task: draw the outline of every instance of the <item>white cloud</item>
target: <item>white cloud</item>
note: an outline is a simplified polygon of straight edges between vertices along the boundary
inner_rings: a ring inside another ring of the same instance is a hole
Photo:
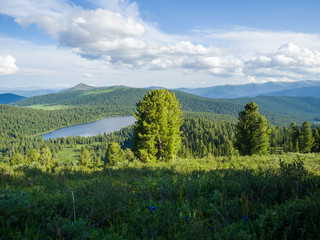
[[[319,76],[320,72],[320,51],[307,49],[305,48],[301,48],[291,43],[289,43],[282,46],[275,51],[271,51],[261,56],[254,57],[246,61],[245,60],[245,65],[244,70],[247,74],[260,76],[271,77],[287,77],[296,79],[300,79],[304,77],[310,77]]]
[[[88,0],[97,8],[93,9],[84,9],[66,0],[0,0],[0,13],[14,17],[16,22],[25,28],[34,23],[57,40],[59,46],[71,48],[74,54],[90,60],[98,60],[106,66],[114,66],[126,69],[153,70],[175,70],[185,73],[203,73],[220,78],[226,77],[258,82],[267,79],[314,79],[320,77],[320,62],[319,58],[320,40],[320,35],[288,32],[277,32],[246,29],[241,29],[218,31],[195,31],[199,36],[177,36],[163,33],[154,26],[142,20],[136,3],[125,0]],[[88,76],[85,72],[82,76]]]
[[[19,68],[15,65],[16,61],[15,58],[9,55],[5,55],[7,56],[0,56],[0,76],[3,75],[7,75],[14,74],[19,72]]]

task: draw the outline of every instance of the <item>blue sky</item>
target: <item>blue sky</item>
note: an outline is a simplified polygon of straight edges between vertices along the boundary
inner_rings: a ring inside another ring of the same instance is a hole
[[[80,82],[98,86],[126,85],[135,87],[160,86],[171,88],[184,87],[201,87],[228,84],[260,83],[274,81],[320,80],[320,19],[319,15],[320,5],[319,1],[313,0],[298,1],[250,0],[242,1],[234,0],[214,1],[200,0],[196,1],[186,0],[139,0],[135,1],[119,0],[81,0],[77,1],[61,0],[0,0],[0,88],[24,88],[29,87],[52,88],[63,88],[73,86]]]

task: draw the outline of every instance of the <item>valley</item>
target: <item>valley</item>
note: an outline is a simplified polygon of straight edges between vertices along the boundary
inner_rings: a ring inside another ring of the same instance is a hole
[[[143,162],[136,157],[131,149],[135,129],[132,125],[113,132],[86,137],[68,135],[47,139],[38,136],[56,129],[66,127],[112,117],[131,116],[136,112],[136,104],[149,90],[122,86],[108,87],[92,87],[82,84],[76,87],[55,93],[26,98],[8,105],[1,105],[0,176],[1,180],[0,207],[2,226],[0,230],[3,236],[14,238],[50,239],[51,235],[62,239],[77,238],[103,239],[106,235],[116,239],[152,238],[156,235],[168,238],[191,239],[241,239],[248,236],[258,239],[276,239],[281,231],[278,226],[287,229],[286,236],[290,238],[301,233],[301,223],[311,225],[303,231],[311,239],[317,238],[319,232],[316,223],[319,215],[320,157],[319,117],[320,111],[319,97],[262,96],[225,99],[211,99],[177,91],[173,91],[182,107],[181,145],[176,158],[168,162],[159,161]],[[234,145],[238,113],[243,110],[244,105],[252,101],[258,104],[260,113],[265,115],[270,125],[268,155],[241,156]],[[304,121],[312,122],[314,142],[311,153],[303,153],[303,147],[294,143],[291,123],[295,121],[300,129]],[[75,197],[76,206],[73,210],[70,188]],[[117,160],[111,163],[111,157]],[[290,215],[294,211],[299,215]],[[272,215],[275,210],[279,215]]]

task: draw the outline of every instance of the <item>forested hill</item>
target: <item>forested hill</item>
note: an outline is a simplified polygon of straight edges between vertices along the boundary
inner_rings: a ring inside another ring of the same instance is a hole
[[[3,93],[5,94],[0,94],[0,104],[8,104],[16,102],[20,100],[25,99],[25,97],[9,93]]]
[[[123,86],[116,86],[114,87],[110,87],[96,88],[88,90],[75,90],[71,91],[67,90],[59,93],[37,96],[20,101],[14,104],[20,106],[43,105],[55,105],[78,106],[91,105],[95,106],[100,105],[106,106],[107,105],[132,107],[132,114],[134,110],[136,103],[143,98],[143,97],[148,91],[148,89],[138,88],[131,88]],[[210,99],[176,91],[175,93],[177,98],[182,105],[183,111],[202,112],[206,112],[231,115],[235,116],[243,107],[241,105],[217,99]]]
[[[320,121],[320,98],[308,97],[295,97],[273,96],[259,96],[252,98],[248,98],[226,99],[225,101],[242,105],[244,105],[249,102],[254,101],[257,103],[262,112],[266,112],[286,115],[299,116],[307,118],[314,117],[313,121]]]
[[[252,98],[216,99],[211,99],[177,91],[174,91],[178,100],[182,105],[183,111],[212,113],[230,115],[234,117],[240,112],[247,103],[253,100],[258,104],[260,112],[266,115],[268,120],[275,125],[284,125],[288,126],[291,122],[296,122],[300,124],[306,120],[313,124],[317,124],[320,119],[320,98],[288,97],[260,96]],[[14,105],[25,106],[35,106],[39,105],[52,106],[56,105],[77,107],[78,106],[111,106],[120,109],[124,107],[133,114],[137,102],[142,99],[144,95],[148,92],[148,89],[138,88],[133,88],[122,86],[116,86],[112,87],[106,87],[92,88],[85,90],[75,88],[57,93],[33,97],[19,101]]]

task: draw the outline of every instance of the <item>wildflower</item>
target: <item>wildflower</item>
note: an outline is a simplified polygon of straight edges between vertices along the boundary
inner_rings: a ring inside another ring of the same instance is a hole
[[[34,180],[30,180],[30,183],[33,184]]]
[[[60,174],[58,176],[60,179]]]
[[[248,221],[248,220],[247,216],[246,216],[242,219],[246,222]]]
[[[156,210],[156,207],[150,207],[150,213]]]

